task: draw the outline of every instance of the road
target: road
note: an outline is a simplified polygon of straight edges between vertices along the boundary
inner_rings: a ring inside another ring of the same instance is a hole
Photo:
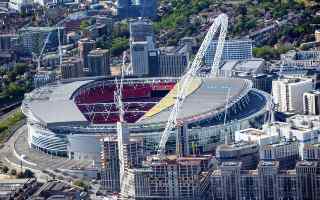
[[[71,183],[75,180],[82,178],[77,176],[72,176],[69,174],[62,171],[55,167],[50,169],[49,167],[43,168],[48,165],[42,165],[38,162],[36,167],[20,160],[17,156],[22,156],[21,152],[16,152],[15,147],[17,141],[22,138],[24,140],[28,139],[26,137],[27,126],[25,125],[16,131],[0,150],[0,159],[2,163],[10,168],[14,168],[18,171],[22,170],[21,169],[21,163],[23,170],[28,169],[34,172],[35,176],[39,182],[44,183],[54,178],[58,178],[58,180],[66,184],[76,187]],[[50,162],[52,166],[55,161],[57,165],[61,162],[61,159],[65,159],[59,166],[65,165],[65,162],[76,162],[73,160],[69,160],[64,158],[52,158],[44,153],[40,153],[41,156],[47,156],[40,159]],[[92,183],[90,191],[90,199],[98,200],[102,198],[95,195],[98,191],[100,186]],[[26,156],[26,158],[29,162],[30,157]],[[28,152],[22,152],[27,153]]]

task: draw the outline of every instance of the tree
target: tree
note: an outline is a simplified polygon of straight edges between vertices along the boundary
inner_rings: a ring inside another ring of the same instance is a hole
[[[6,166],[3,166],[2,171],[3,173],[7,173],[9,170],[10,169]]]
[[[9,96],[18,97],[22,96],[24,92],[24,89],[20,86],[17,84],[13,82],[11,82],[8,87],[6,93],[7,91],[7,93]]]
[[[72,183],[77,186],[85,189],[86,190],[90,187],[82,180],[77,180]]]
[[[15,65],[13,70],[16,74],[21,75],[22,75],[27,71],[28,65],[24,63],[18,63],[16,64]]]
[[[17,173],[16,169],[11,169],[10,174],[13,176],[17,175]]]
[[[81,21],[80,26],[80,30],[84,31],[89,25],[90,25],[88,21]]]
[[[117,56],[119,55],[124,51],[129,48],[129,40],[127,38],[123,37],[118,37],[120,38],[116,38],[112,40],[111,53],[112,55]]]

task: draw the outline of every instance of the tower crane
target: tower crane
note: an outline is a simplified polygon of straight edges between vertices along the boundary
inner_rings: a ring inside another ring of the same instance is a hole
[[[168,139],[172,131],[177,125],[179,123],[177,119],[179,112],[186,97],[187,93],[187,89],[192,81],[192,80],[196,78],[196,72],[201,68],[201,63],[208,48],[214,36],[218,32],[218,28],[220,27],[220,31],[217,48],[211,70],[209,76],[215,76],[217,73],[218,65],[219,65],[223,50],[226,34],[227,32],[228,18],[226,14],[221,14],[215,18],[213,23],[209,29],[205,37],[203,42],[200,47],[189,69],[182,77],[180,81],[177,86],[178,86],[177,96],[165,128],[162,134],[160,142],[158,148],[158,156],[163,157],[165,154],[165,146]]]

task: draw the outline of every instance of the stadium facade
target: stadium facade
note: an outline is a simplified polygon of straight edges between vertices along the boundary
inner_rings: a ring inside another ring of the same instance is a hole
[[[101,140],[107,135],[116,135],[116,124],[119,115],[117,107],[114,103],[114,95],[117,85],[115,79],[97,78],[89,79],[80,79],[52,84],[37,89],[26,95],[22,105],[22,111],[27,116],[28,136],[28,143],[30,147],[51,154],[79,160],[84,159],[100,160]],[[185,141],[187,151],[201,153],[212,151],[228,137],[233,137],[236,130],[252,127],[260,127],[266,118],[271,100],[267,93],[252,88],[252,82],[246,79],[224,78],[202,78],[198,77],[193,79],[188,88],[187,97],[177,119],[183,122],[187,137]],[[126,78],[123,83],[123,101],[125,109],[124,119],[128,122],[128,126],[132,137],[136,136],[143,139],[144,148],[146,152],[152,153],[156,151],[162,133],[170,114],[171,108],[174,104],[177,90],[179,83],[177,78],[165,77],[167,78]],[[174,131],[168,141],[166,148],[168,152],[175,152],[176,144]]]

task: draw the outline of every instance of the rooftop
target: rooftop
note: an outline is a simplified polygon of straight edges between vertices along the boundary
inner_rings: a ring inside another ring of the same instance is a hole
[[[241,141],[231,144],[224,144],[220,145],[217,147],[217,151],[229,151],[229,150],[231,151],[238,150],[246,148],[252,148],[258,145],[256,144],[258,143],[246,141]]]
[[[28,94],[24,102],[28,104],[28,108],[32,111],[33,116],[45,124],[68,123],[74,122],[79,123],[87,123],[87,120],[80,111],[74,102],[71,98],[73,93],[76,89],[91,81],[76,81],[78,82],[64,83],[46,86],[35,90]]]
[[[105,49],[98,49],[100,48],[90,51],[89,55],[94,56],[95,54],[95,56],[99,55],[100,56],[102,54],[107,54],[109,51]]]
[[[189,120],[195,119],[200,117],[203,115],[210,113],[213,115],[216,113],[222,112],[225,108],[226,100],[228,96],[228,90],[230,89],[229,105],[231,105],[237,101],[242,95],[246,95],[251,88],[253,83],[243,79],[225,78],[207,78],[203,79],[196,77],[191,80],[192,83],[188,89],[187,87],[187,96],[179,113],[178,119]],[[171,108],[174,104],[176,100],[176,95],[179,83],[177,84],[162,100],[142,117],[141,122],[146,123],[156,123],[163,122],[167,121],[171,111]]]
[[[320,93],[320,91],[318,90],[313,90],[311,91],[305,92],[305,93],[319,95]]]
[[[278,161],[261,161],[259,162],[259,166],[263,167],[262,166],[264,167],[271,166],[278,166],[279,165]]]
[[[27,27],[20,29],[23,31],[27,31],[42,32],[50,32],[56,30],[57,30],[58,27],[46,26],[48,27],[33,27],[29,26],[31,27]],[[60,29],[64,29],[63,27],[59,27]]]

